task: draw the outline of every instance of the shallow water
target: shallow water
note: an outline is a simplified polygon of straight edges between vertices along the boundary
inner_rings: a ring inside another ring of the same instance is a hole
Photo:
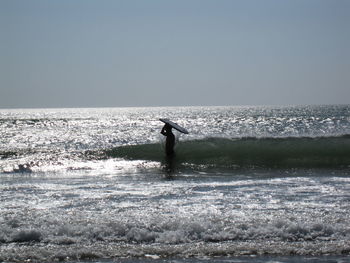
[[[148,259],[160,262],[244,262],[248,257],[251,262],[314,262],[324,260],[346,262],[350,249],[350,106],[305,106],[301,107],[219,107],[151,108],[73,109],[27,110],[0,110],[0,193],[0,261],[11,261],[96,260],[112,259],[122,262],[137,262]],[[164,156],[163,139],[159,133],[162,126],[159,117],[168,117],[191,131],[189,135],[177,135],[176,158],[170,163]],[[269,257],[258,255],[275,255]]]

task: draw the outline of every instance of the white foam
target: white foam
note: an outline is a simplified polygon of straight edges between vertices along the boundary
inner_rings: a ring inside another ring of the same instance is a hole
[[[74,260],[98,257],[113,258],[135,256],[157,255],[163,257],[178,255],[185,257],[202,256],[254,255],[259,254],[298,255],[349,254],[350,248],[350,221],[348,196],[350,179],[342,177],[323,177],[253,178],[211,177],[199,178],[185,174],[169,179],[150,173],[132,173],[121,176],[107,172],[107,176],[101,173],[73,174],[49,177],[44,175],[1,177],[0,261],[23,261],[29,259],[39,261]]]

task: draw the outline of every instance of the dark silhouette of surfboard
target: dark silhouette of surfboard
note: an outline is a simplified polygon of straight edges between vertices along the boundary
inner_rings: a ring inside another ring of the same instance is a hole
[[[188,134],[189,132],[183,127],[182,127],[176,123],[173,122],[168,119],[164,118],[160,118],[159,120],[165,123],[170,125],[173,128],[179,131],[180,132],[185,133],[183,134]]]

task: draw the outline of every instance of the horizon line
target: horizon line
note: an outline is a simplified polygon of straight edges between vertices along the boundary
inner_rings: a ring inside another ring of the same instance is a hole
[[[202,107],[294,107],[317,106],[346,106],[350,104],[339,103],[333,104],[329,103],[312,103],[308,104],[247,104],[225,105],[182,105],[164,106],[160,105],[154,106],[101,106],[69,106],[59,107],[55,106],[39,107],[17,107],[19,108],[13,107],[6,107],[4,108],[0,107],[0,110],[31,110],[54,109],[82,109],[115,108],[179,108]]]

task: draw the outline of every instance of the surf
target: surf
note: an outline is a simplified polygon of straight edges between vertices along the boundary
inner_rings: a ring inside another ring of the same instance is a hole
[[[236,139],[212,137],[194,140],[187,140],[178,142],[176,149],[176,162],[181,165],[194,165],[201,166],[231,168],[341,168],[350,168],[350,135],[345,135],[336,137],[303,137],[267,138],[249,137]],[[99,156],[105,158],[120,158],[128,160],[141,160],[156,161],[160,162],[164,161],[164,153],[160,143],[145,144],[122,146],[104,150],[99,153]]]

